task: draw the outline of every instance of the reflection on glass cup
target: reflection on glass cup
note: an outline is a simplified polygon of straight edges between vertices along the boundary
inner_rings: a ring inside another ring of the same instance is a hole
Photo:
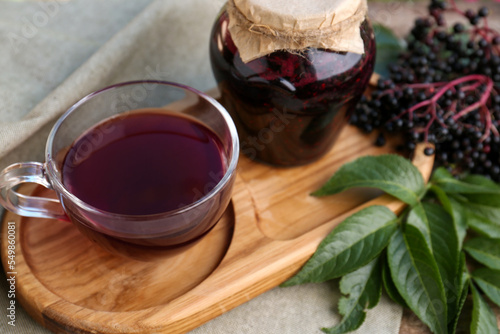
[[[22,216],[70,220],[86,235],[101,245],[118,241],[126,245],[160,248],[184,245],[206,234],[218,221],[228,206],[234,181],[239,152],[238,137],[234,123],[224,108],[212,98],[192,88],[180,84],[158,81],[136,81],[113,85],[88,95],[79,101],[63,114],[53,127],[46,145],[45,163],[32,162],[16,163],[4,169],[0,175],[0,204],[10,211]],[[30,182],[39,184],[56,192],[57,199],[21,194],[16,191],[17,185]]]

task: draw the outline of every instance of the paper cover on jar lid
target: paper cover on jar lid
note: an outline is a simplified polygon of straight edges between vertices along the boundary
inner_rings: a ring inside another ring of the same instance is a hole
[[[229,0],[227,9],[229,16],[229,29],[230,33],[243,61],[247,62],[278,50],[286,50],[292,52],[299,52],[309,47],[328,49],[340,52],[364,53],[364,47],[360,32],[360,25],[365,20],[367,12],[367,0],[311,0],[306,2],[302,0]]]

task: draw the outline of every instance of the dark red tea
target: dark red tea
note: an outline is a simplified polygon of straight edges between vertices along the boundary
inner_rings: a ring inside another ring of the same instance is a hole
[[[213,189],[222,178],[226,169],[221,140],[204,125],[193,119],[159,109],[145,109],[140,111],[135,111],[105,120],[89,130],[72,145],[65,158],[62,169],[63,181],[66,187],[81,200],[97,208],[108,212],[131,215],[149,215],[174,210],[194,202]]]

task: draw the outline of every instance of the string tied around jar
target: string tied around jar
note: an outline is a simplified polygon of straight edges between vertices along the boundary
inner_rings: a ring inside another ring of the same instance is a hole
[[[326,49],[338,52],[351,52],[361,54],[365,53],[360,31],[361,24],[366,18],[368,5],[366,0],[311,0],[306,3],[302,0],[277,0],[273,1],[261,0],[228,0],[227,9],[229,17],[229,31],[244,63],[279,50],[284,50],[294,53],[298,53],[308,48],[317,48]]]

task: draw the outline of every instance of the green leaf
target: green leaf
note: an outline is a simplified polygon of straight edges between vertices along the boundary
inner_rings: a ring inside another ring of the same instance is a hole
[[[441,167],[433,172],[431,180],[432,184],[436,185],[444,191],[449,194],[455,193],[464,194],[492,194],[500,196],[500,188],[496,187],[492,187],[481,182],[474,183],[470,183],[456,179],[445,168]],[[475,178],[471,178],[468,180],[476,180]]]
[[[461,256],[460,266],[458,275],[460,279],[458,280],[456,301],[454,306],[455,312],[449,320],[448,331],[450,333],[455,333],[458,325],[461,314],[469,293],[470,279],[466,267],[465,259],[465,255],[462,251]]]
[[[500,270],[500,239],[493,239],[482,237],[477,237],[469,240],[464,244],[464,248],[467,252],[472,257],[479,262],[492,269]]]
[[[438,267],[444,287],[447,302],[448,315],[448,319],[452,319],[456,312],[456,301],[458,293],[457,275],[459,269],[460,257],[458,239],[456,233],[450,233],[454,228],[454,224],[451,216],[440,206],[436,204],[426,203],[422,203],[429,222],[430,234],[432,242],[432,251]]]
[[[388,77],[390,73],[388,68],[390,64],[395,64],[398,59],[398,54],[404,50],[404,40],[399,39],[390,29],[380,24],[374,23],[373,26],[375,35],[376,45],[376,55],[375,72],[384,77]]]
[[[414,207],[410,211],[407,218],[406,223],[415,227],[421,232],[425,239],[430,249],[432,249],[431,234],[429,223],[424,207],[421,202]]]
[[[457,237],[458,243],[459,248],[461,249],[464,240],[467,233],[467,223],[466,210],[461,203],[453,198],[448,196],[442,189],[435,185],[430,188],[432,190],[445,210],[450,214],[453,219],[453,229]]]
[[[487,333],[490,334],[499,333],[496,317],[492,310],[486,302],[481,296],[478,290],[477,290],[472,283],[471,285],[473,300],[473,305],[472,320],[470,330],[471,334],[483,334]]]
[[[466,198],[458,196],[454,196],[464,209],[465,211],[468,226],[475,231],[491,238],[500,238],[500,207],[495,207],[472,202]]]
[[[500,207],[500,194],[492,193],[486,194],[473,194],[464,196],[472,203],[475,203],[485,205],[487,206]],[[483,176],[479,175],[468,175],[462,180],[470,184],[471,184],[489,188],[493,191],[497,191],[500,192],[500,186],[493,181]]]
[[[388,247],[388,259],[392,278],[399,292],[409,307],[420,319],[424,323],[436,334],[447,333],[447,303],[443,284],[436,261],[433,256],[426,242],[424,237],[418,229],[411,225],[407,225],[404,232],[398,229],[391,240]]]
[[[463,290],[470,280],[470,278],[467,266],[465,253],[462,249],[460,252],[459,258],[460,256],[459,266],[457,274],[457,300],[459,300],[461,295],[463,294]]]
[[[379,255],[387,245],[392,235],[397,228],[397,216],[385,206],[370,206],[356,213],[349,217],[341,223],[322,241],[313,255],[299,272],[289,280],[282,284],[282,286],[290,286],[310,282],[321,282],[342,276],[359,268],[365,265]]]
[[[339,301],[339,312],[343,317],[341,322],[335,326],[330,328],[323,328],[322,331],[329,334],[337,334],[350,332],[360,327],[366,318],[365,308],[372,308],[377,305],[380,299],[382,287],[381,282],[381,268],[378,257],[368,264],[344,276],[340,282],[340,291],[349,297],[343,296]]]
[[[472,273],[472,277],[475,283],[479,286],[486,296],[497,305],[500,306],[500,270],[494,270],[487,268],[481,268],[476,270]]]
[[[382,275],[384,288],[387,294],[393,301],[397,303],[403,307],[408,308],[408,307],[405,301],[397,289],[392,279],[387,259],[387,254],[382,258],[384,259],[382,267]]]
[[[469,211],[474,213],[474,214],[484,218],[490,220],[490,221],[500,225],[500,207],[496,207],[484,205],[479,203],[476,203],[469,201],[465,202],[462,202],[462,205]]]
[[[400,156],[392,154],[386,154],[378,156],[366,156],[359,158],[352,162],[343,165],[322,188],[312,194],[316,196],[324,196],[338,193],[352,187],[370,187],[380,189],[394,196],[404,202],[413,206],[417,204],[425,189],[423,178],[418,169],[408,160]]]
[[[454,315],[452,319],[450,319],[449,328],[449,333],[454,333],[456,332],[458,323],[463,310],[463,308],[467,299],[469,292],[470,281],[467,279],[463,287],[462,293],[459,299],[458,300],[457,311]]]
[[[452,216],[454,225],[454,230],[457,237],[459,250],[463,245],[464,240],[467,234],[468,224],[467,219],[466,208],[464,208],[462,204],[453,198],[449,198],[449,205],[450,205],[448,213]]]
[[[467,222],[470,228],[476,232],[487,237],[496,239],[500,239],[500,221],[493,221],[479,214],[471,208],[467,208],[466,212]]]
[[[500,185],[495,182],[492,180],[482,175],[476,174],[469,174],[465,176],[464,175],[463,181],[468,183],[473,184],[479,185],[492,188],[500,189]]]

